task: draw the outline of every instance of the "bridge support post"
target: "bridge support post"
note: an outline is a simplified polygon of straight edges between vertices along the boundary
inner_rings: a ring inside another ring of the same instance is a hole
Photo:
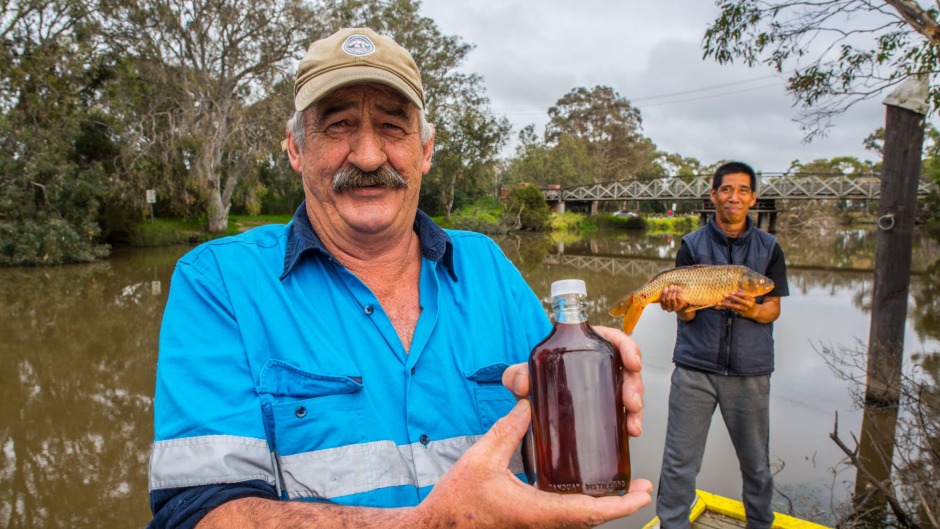
[[[755,206],[751,211],[757,213],[757,228],[772,233],[776,231],[777,210],[776,205],[776,200],[772,199],[758,199]]]
[[[758,219],[757,223],[757,227],[762,230],[771,233],[776,232],[776,225],[778,213],[775,211],[758,211],[757,215]]]

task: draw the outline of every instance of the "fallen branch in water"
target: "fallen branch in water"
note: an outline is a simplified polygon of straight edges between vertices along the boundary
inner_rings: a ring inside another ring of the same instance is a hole
[[[921,529],[919,525],[907,516],[892,490],[887,486],[892,483],[889,479],[882,483],[868,471],[861,463],[858,458],[858,442],[853,433],[852,435],[856,447],[853,451],[842,441],[838,434],[838,412],[835,412],[834,430],[829,436],[848,457],[852,465],[856,467],[868,483],[884,496],[900,526],[910,529]],[[859,506],[850,515],[857,515],[860,507],[870,499],[873,494],[867,494],[865,498],[859,502]]]

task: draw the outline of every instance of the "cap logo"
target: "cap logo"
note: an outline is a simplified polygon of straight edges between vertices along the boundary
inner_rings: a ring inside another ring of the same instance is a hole
[[[375,46],[371,40],[367,36],[361,35],[352,35],[345,40],[342,46],[342,50],[349,55],[359,57],[369,55],[375,51]]]

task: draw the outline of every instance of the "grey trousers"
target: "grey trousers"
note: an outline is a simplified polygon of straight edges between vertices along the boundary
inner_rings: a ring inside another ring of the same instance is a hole
[[[736,452],[743,481],[742,495],[749,529],[770,529],[774,519],[772,508],[773,478],[769,463],[769,375],[736,377],[711,374],[683,368],[677,366],[672,374],[666,438],[657,498],[657,511],[662,529],[689,529],[690,508],[695,498],[696,478],[701,468],[707,435],[715,408],[719,407]]]

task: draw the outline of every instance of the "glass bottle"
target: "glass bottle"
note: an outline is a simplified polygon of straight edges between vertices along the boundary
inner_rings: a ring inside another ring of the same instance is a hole
[[[561,493],[580,493],[596,496],[623,494],[628,489],[631,475],[626,415],[622,399],[622,362],[618,351],[590,327],[586,311],[586,290],[584,280],[571,279],[553,282],[550,289],[553,300],[554,323],[551,333],[531,351],[529,362],[533,422],[535,481],[538,489]]]

